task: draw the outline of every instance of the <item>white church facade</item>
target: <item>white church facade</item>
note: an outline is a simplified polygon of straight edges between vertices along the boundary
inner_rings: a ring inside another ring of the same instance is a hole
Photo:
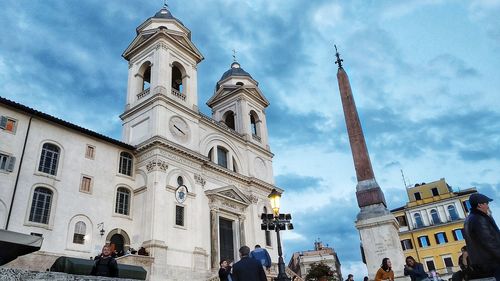
[[[268,138],[265,109],[269,104],[255,80],[235,61],[216,84],[214,94],[206,103],[213,110],[210,118],[198,110],[197,79],[197,66],[204,58],[191,40],[191,32],[164,7],[137,28],[137,35],[123,54],[129,65],[125,112],[120,117],[123,122],[122,141],[107,137],[28,107],[0,97],[0,227],[22,233],[42,236],[44,240],[40,251],[21,258],[17,264],[44,271],[59,256],[88,258],[97,254],[105,243],[111,243],[118,250],[144,247],[149,254],[149,280],[206,280],[215,274],[221,258],[238,260],[238,247],[260,244],[270,252],[273,262],[277,262],[277,247],[274,235],[261,230],[260,214],[271,210],[267,197],[273,188],[283,191],[274,185],[272,159]],[[134,260],[129,257],[122,262]]]

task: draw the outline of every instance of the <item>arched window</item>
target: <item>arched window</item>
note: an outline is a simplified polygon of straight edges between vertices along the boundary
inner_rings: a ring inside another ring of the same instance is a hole
[[[451,205],[448,206],[448,210],[450,217],[450,219],[453,221],[459,219],[458,213],[457,212],[455,206]]]
[[[253,109],[250,113],[250,118],[251,132],[253,136],[260,136],[258,125],[257,123],[259,122],[258,116]]]
[[[86,225],[83,221],[78,221],[75,225],[73,239],[73,243],[78,244],[83,244],[85,243]]]
[[[415,213],[414,215],[415,225],[416,228],[423,227],[423,222],[420,214],[419,213]]]
[[[232,165],[233,165],[232,169],[234,172],[238,172],[236,161],[236,160],[233,156],[232,159]]]
[[[242,86],[245,84],[242,82],[237,82],[236,85],[238,86]]]
[[[150,88],[151,78],[151,64],[148,60],[148,62],[145,62],[141,67],[139,71],[139,75],[142,79],[141,84],[141,91],[144,91],[149,89]]]
[[[51,143],[45,143],[42,148],[42,150],[39,164],[38,171],[52,175],[56,175],[57,173],[57,169],[60,152],[60,148],[57,146]]]
[[[225,168],[228,168],[228,151],[224,148],[219,146],[217,147],[218,165],[219,165]]]
[[[132,161],[133,159],[131,154],[126,152],[122,152],[121,151],[120,156],[119,173],[130,176],[132,175]]]
[[[52,197],[53,194],[51,190],[43,187],[37,187],[34,191],[32,201],[29,219],[29,221],[38,223],[47,224],[49,223],[50,214]]]
[[[265,238],[266,246],[272,246],[271,243],[271,235],[270,231],[266,229],[265,232]],[[263,213],[266,214],[268,213],[266,207],[263,208]]]
[[[230,128],[234,130],[235,130],[235,116],[233,111],[227,111],[224,115],[223,120],[226,125]]]
[[[172,79],[171,84],[172,82],[172,88],[176,90],[181,93],[184,93],[183,88],[183,76],[181,71],[177,65],[173,65],[172,68]]]
[[[183,180],[182,176],[178,176],[177,180],[178,186],[180,186],[184,184],[184,180]]]
[[[209,160],[213,162],[214,161],[213,156],[213,148],[211,148],[208,153],[208,158],[211,159]]]
[[[436,209],[432,209],[430,213],[432,218],[432,220],[434,224],[438,224],[442,222],[441,221],[438,214]]]
[[[117,190],[116,199],[115,209],[115,213],[126,215],[129,215],[130,201],[130,191],[127,189],[123,187],[119,187]]]

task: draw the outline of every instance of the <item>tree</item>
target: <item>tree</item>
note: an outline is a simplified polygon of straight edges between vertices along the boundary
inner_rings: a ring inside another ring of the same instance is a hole
[[[334,270],[333,270],[327,265],[321,262],[317,263],[313,263],[308,273],[305,278],[306,281],[320,281],[318,280],[325,281],[337,281],[335,277]]]

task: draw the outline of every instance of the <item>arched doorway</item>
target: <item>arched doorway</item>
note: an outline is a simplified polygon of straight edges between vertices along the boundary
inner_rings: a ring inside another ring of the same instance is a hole
[[[125,251],[124,246],[124,237],[120,234],[114,234],[111,238],[110,240],[110,244],[112,251],[116,251],[117,252],[119,256],[123,255]]]

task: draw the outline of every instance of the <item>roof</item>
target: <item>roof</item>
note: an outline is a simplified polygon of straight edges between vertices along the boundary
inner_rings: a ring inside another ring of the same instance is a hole
[[[253,79],[251,75],[242,68],[241,67],[239,63],[235,61],[231,64],[231,68],[225,72],[224,73],[217,83],[217,89],[220,85],[220,82],[230,77],[236,76],[237,77],[248,77],[252,79]]]
[[[0,104],[3,104],[7,106],[40,118],[58,124],[67,128],[75,130],[81,133],[104,141],[121,147],[125,149],[132,150],[136,147],[120,141],[106,136],[90,130],[79,126],[58,118],[26,106],[7,99],[0,96]]]

